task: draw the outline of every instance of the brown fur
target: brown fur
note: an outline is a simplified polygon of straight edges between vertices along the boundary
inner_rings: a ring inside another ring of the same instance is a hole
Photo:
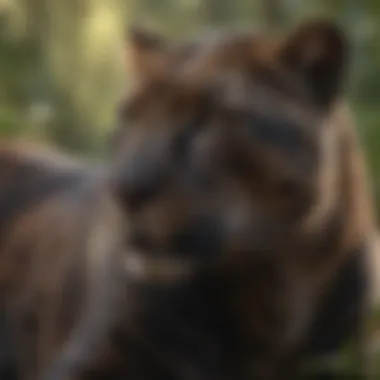
[[[65,358],[72,353],[71,336],[75,345],[75,360],[84,360],[88,351],[102,334],[101,329],[104,324],[97,320],[108,321],[106,315],[115,315],[112,301],[119,287],[112,285],[117,281],[123,251],[121,237],[125,235],[126,230],[121,231],[122,224],[117,202],[107,187],[102,174],[72,160],[53,150],[17,141],[2,141],[0,149],[0,274],[1,312],[5,317],[5,326],[1,325],[1,346],[5,345],[7,363],[1,363],[2,379],[7,380],[13,378],[24,380],[40,379],[57,354],[62,353]],[[93,311],[100,304],[100,314]],[[97,322],[94,331],[91,320]],[[98,303],[99,296],[106,304]],[[81,345],[84,340],[89,346]]]
[[[95,287],[96,302],[89,302],[96,309],[86,308],[88,317],[73,336],[46,379],[121,379],[148,380],[293,379],[304,357],[336,352],[342,344],[357,334],[366,312],[366,241],[372,229],[371,205],[360,147],[341,93],[347,56],[344,38],[334,25],[321,21],[303,25],[282,42],[249,33],[230,33],[173,47],[139,31],[135,31],[131,53],[137,68],[138,80],[130,98],[122,104],[111,179],[113,188],[121,199],[129,220],[125,254],[127,289],[126,298],[117,311],[119,323],[109,325],[110,319],[104,316],[104,295]],[[59,231],[58,238],[72,236],[71,221],[87,215],[77,197],[68,197],[73,204],[60,196],[50,202],[59,202],[62,208],[47,207],[47,224],[54,209],[67,222]],[[78,343],[82,356],[90,346],[94,335],[103,337],[104,324],[112,328],[101,349],[89,353],[89,363],[75,355]],[[29,212],[21,219],[15,232],[31,231],[29,221],[40,217]],[[43,286],[43,293],[65,279],[46,271],[51,287]],[[107,229],[116,224],[107,220],[107,207],[96,214]],[[61,336],[49,333],[48,339],[60,340]],[[37,268],[48,263],[47,254]],[[63,310],[55,309],[58,316],[64,316]],[[61,257],[70,261],[73,253]],[[95,250],[87,249],[91,258]]]
[[[151,262],[150,251],[167,253],[165,261],[178,260],[178,249],[170,256],[170,243],[189,217],[200,221],[206,215],[221,226],[219,246],[224,248],[210,261],[206,251],[194,259],[195,251],[186,256],[186,265],[193,265],[195,273],[207,265],[209,273],[218,273],[224,280],[218,285],[223,293],[223,306],[234,317],[230,326],[234,344],[224,353],[226,369],[247,378],[279,379],[294,355],[308,345],[308,335],[313,342],[313,319],[327,312],[326,335],[333,334],[344,322],[335,321],[336,307],[346,296],[347,287],[360,280],[360,295],[352,294],[351,306],[359,316],[366,307],[366,242],[373,229],[372,207],[361,149],[349,111],[341,95],[343,87],[348,53],[345,40],[338,28],[325,20],[302,25],[282,41],[247,32],[232,33],[177,47],[147,35],[142,38],[138,29],[133,36],[132,56],[138,72],[138,80],[130,98],[122,104],[115,159],[118,163],[116,171],[127,208],[133,213],[132,222],[142,226],[137,243],[141,262]],[[336,351],[362,322],[355,320],[349,330],[334,342],[332,351]],[[336,292],[336,298],[329,305],[327,299]],[[140,275],[149,282],[148,271]],[[356,268],[344,276],[350,265]],[[350,264],[357,259],[361,264]]]

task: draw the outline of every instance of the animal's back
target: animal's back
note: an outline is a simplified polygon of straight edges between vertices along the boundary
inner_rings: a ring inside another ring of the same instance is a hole
[[[15,255],[5,248],[12,238],[12,232],[25,217],[40,207],[42,203],[47,202],[58,194],[77,186],[84,178],[84,169],[82,165],[58,152],[41,145],[15,140],[2,140],[0,144],[0,289],[1,293],[0,316],[0,378],[6,380],[16,378],[12,368],[10,347],[9,330],[6,320],[5,311],[6,304],[5,293],[15,274],[23,267],[27,260],[15,260]],[[23,237],[18,236],[20,244]],[[38,224],[36,218],[33,223]]]

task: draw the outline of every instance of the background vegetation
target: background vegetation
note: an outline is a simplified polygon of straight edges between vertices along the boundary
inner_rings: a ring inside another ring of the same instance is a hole
[[[380,129],[375,126],[380,118],[380,55],[380,1],[374,0],[158,0],[0,0],[0,134],[21,134],[45,139],[69,149],[87,153],[100,153],[104,146],[105,138],[112,128],[115,105],[126,82],[127,77],[123,59],[123,31],[130,22],[142,22],[154,27],[171,36],[182,37],[198,31],[204,27],[231,25],[251,25],[258,28],[285,28],[310,15],[328,15],[343,25],[352,39],[355,59],[349,95],[357,112],[360,129],[372,167],[375,172],[380,164],[380,154],[376,153]],[[380,197],[380,182],[376,182],[376,190]]]
[[[361,133],[373,174],[380,170],[380,155],[378,148],[380,141],[380,81],[380,2],[376,0],[133,0],[0,0],[0,135],[24,135],[47,140],[72,151],[98,155],[103,152],[107,135],[112,129],[115,105],[128,80],[123,59],[123,31],[130,22],[142,22],[171,36],[180,37],[194,33],[205,27],[235,25],[274,29],[285,28],[310,15],[327,15],[343,25],[352,40],[354,60],[349,95],[356,113]],[[380,205],[380,176],[374,175],[377,204]]]

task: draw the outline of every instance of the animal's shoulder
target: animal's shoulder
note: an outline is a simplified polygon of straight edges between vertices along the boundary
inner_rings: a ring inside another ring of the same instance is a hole
[[[77,186],[86,176],[87,170],[85,165],[80,162],[70,158],[57,150],[40,144],[14,140],[4,140],[0,142],[0,226],[4,226],[11,220],[43,200],[63,190]]]

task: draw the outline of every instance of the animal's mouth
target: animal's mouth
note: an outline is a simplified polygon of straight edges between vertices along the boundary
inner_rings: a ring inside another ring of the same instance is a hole
[[[147,281],[157,283],[166,283],[183,279],[191,275],[195,269],[195,263],[190,260],[187,260],[183,258],[177,258],[167,255],[161,255],[157,257],[148,256],[142,252],[135,251],[131,251],[127,253],[124,264],[126,275],[133,281]]]

